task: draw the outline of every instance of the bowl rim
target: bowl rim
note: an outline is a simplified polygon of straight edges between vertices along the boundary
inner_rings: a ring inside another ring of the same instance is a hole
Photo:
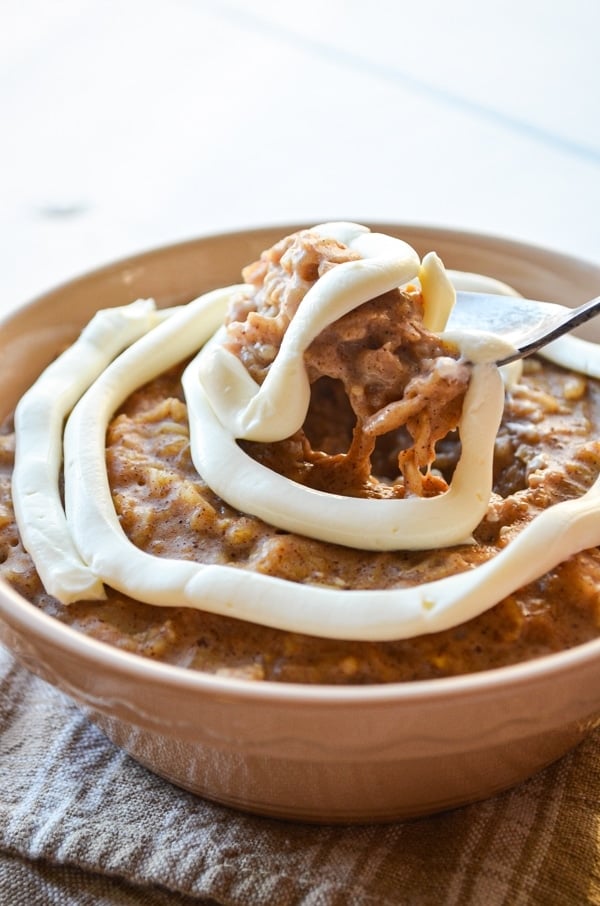
[[[212,674],[154,660],[116,647],[86,635],[42,611],[22,596],[0,577],[0,620],[59,647],[71,654],[126,675],[132,680],[162,682],[178,689],[226,699],[301,705],[367,705],[435,701],[514,688],[539,680],[569,673],[600,657],[600,637],[570,648],[514,664],[468,674],[422,680],[358,685],[310,684],[247,679]],[[281,235],[307,227],[306,223],[275,223],[221,231],[148,248],[106,263],[68,279],[1,314],[0,326],[82,284],[110,278],[125,270],[162,257],[169,257],[205,244],[238,241],[249,236],[257,237],[281,231]],[[432,224],[374,220],[369,218],[361,222],[377,230],[405,231],[415,237],[426,239],[434,233],[444,241],[462,244],[475,241],[481,249],[525,252],[536,257],[551,255],[560,267],[585,267],[600,273],[600,264],[580,257],[540,245],[490,233],[459,229]]]
[[[128,677],[132,681],[154,681],[182,691],[194,692],[221,699],[242,698],[247,701],[331,706],[337,704],[374,705],[448,700],[467,695],[490,694],[500,689],[504,691],[573,672],[600,657],[600,637],[570,648],[518,663],[468,674],[422,680],[356,685],[310,684],[256,680],[212,674],[154,660],[116,647],[81,633],[42,611],[23,597],[4,580],[0,578],[0,619],[12,626],[16,624],[30,638],[34,635],[68,654]]]

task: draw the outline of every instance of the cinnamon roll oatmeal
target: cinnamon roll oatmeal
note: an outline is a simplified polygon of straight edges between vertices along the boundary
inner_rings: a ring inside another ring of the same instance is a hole
[[[352,224],[327,224],[286,237],[243,271],[241,284],[216,291],[176,310],[159,312],[147,300],[99,314],[28,392],[0,433],[0,576],[35,605],[81,632],[136,654],[197,670],[258,680],[324,684],[389,683],[469,673],[511,664],[576,645],[599,635],[600,531],[570,531],[568,502],[593,495],[600,468],[600,381],[538,358],[504,375],[491,361],[470,361],[459,338],[444,331],[455,293],[449,276],[435,254],[421,260],[408,245]]]

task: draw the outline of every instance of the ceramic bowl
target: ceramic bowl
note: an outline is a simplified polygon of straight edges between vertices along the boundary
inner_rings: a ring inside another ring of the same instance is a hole
[[[520,665],[469,676],[401,684],[347,688],[262,683],[215,677],[153,662],[84,637],[37,610],[7,586],[0,583],[0,639],[26,667],[71,696],[115,743],[156,773],[204,797],[258,814],[315,822],[360,822],[389,821],[450,808],[492,795],[515,784],[564,754],[597,724],[600,716],[600,640]],[[295,227],[283,226],[204,238],[150,252],[112,265],[56,289],[3,319],[0,334],[0,369],[3,389],[0,415],[6,414],[64,341],[70,339],[96,309],[151,296],[164,306],[184,302],[210,288],[238,281],[241,266]],[[371,227],[403,237],[422,253],[435,248],[449,267],[485,273],[514,285],[522,294],[575,305],[599,292],[600,267],[539,248],[497,238],[424,227],[372,223]]]

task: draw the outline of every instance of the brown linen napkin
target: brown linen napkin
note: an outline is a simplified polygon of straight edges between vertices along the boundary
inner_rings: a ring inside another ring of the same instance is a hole
[[[452,904],[459,906],[600,903],[599,829],[600,807],[600,736],[594,735],[572,753],[515,790],[489,801],[425,819],[386,826],[346,827],[314,827],[247,816],[196,798],[150,773],[110,743],[65,696],[23,670],[0,647],[0,848],[7,854],[0,868],[0,885],[6,884],[6,865],[18,866],[21,886],[24,863],[68,889],[70,877],[87,878],[93,892],[72,900],[65,896],[35,901],[60,904],[109,903],[109,882],[114,885],[114,903],[145,902],[162,906],[169,891],[175,902],[208,901],[229,906],[361,906]],[[4,898],[0,886],[0,902],[34,902]]]

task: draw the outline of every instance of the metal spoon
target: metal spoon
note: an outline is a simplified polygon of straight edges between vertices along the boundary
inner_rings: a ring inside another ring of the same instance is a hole
[[[571,308],[558,304],[524,299],[520,297],[461,291],[456,293],[456,302],[447,324],[447,330],[475,330],[488,332],[502,338],[515,347],[515,352],[497,360],[497,365],[505,365],[531,354],[600,313],[600,296],[593,299],[576,308]]]

